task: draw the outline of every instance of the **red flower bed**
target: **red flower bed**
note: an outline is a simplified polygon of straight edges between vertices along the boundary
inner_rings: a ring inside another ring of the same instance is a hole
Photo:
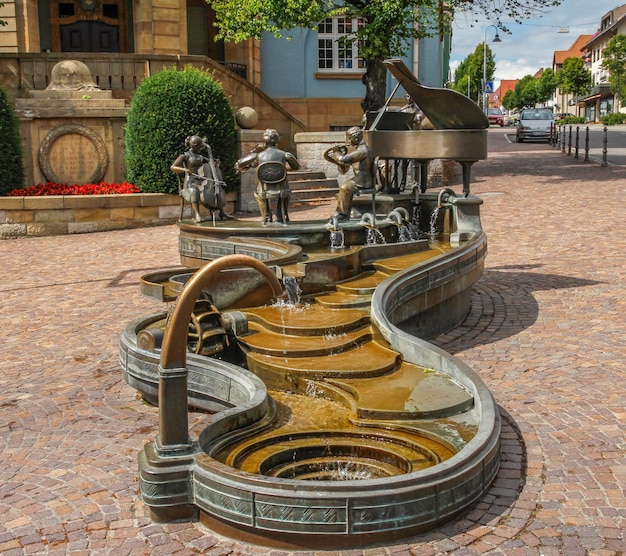
[[[108,183],[74,185],[51,183],[40,184],[22,189],[16,189],[9,192],[7,196],[37,196],[60,195],[92,195],[115,194],[125,194],[140,193],[140,191],[135,185],[125,182],[120,184]]]

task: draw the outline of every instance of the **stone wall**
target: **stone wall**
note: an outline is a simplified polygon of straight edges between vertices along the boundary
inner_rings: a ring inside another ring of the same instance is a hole
[[[179,219],[181,210],[181,200],[179,196],[154,193],[147,194],[18,197],[0,197],[0,238],[5,239],[36,236],[62,235],[134,228],[175,223]],[[234,210],[236,193],[228,193],[225,210],[231,214]],[[185,203],[185,218],[189,218],[191,214],[189,205]]]

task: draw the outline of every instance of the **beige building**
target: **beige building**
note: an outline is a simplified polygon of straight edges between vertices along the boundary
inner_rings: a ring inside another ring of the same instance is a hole
[[[580,35],[567,50],[554,51],[552,69],[556,73],[562,69],[563,63],[567,58],[585,58],[581,48],[592,38],[592,35]],[[570,113],[578,116],[575,98],[572,94],[565,93],[558,87],[553,97],[552,104],[554,113]]]
[[[253,106],[259,115],[257,128],[275,127],[290,147],[295,132],[306,130],[307,126],[260,90],[259,42],[251,40],[235,45],[215,42],[214,14],[204,0],[4,0],[0,16],[7,24],[0,27],[0,86],[4,87],[15,106],[26,151],[27,183],[53,181],[48,174],[63,178],[63,172],[49,172],[60,146],[83,145],[84,159],[99,158],[92,168],[83,168],[84,174],[91,176],[104,165],[103,181],[123,181],[123,125],[130,98],[142,80],[166,67],[192,65],[212,70],[231,100],[234,112],[245,106]],[[96,85],[103,92],[66,96],[46,92],[52,81],[52,70],[59,62],[75,60],[87,66]],[[42,144],[51,155],[50,160],[41,160]]]
[[[608,71],[602,68],[602,52],[611,38],[618,34],[626,34],[626,4],[613,9],[602,16],[598,32],[589,39],[582,47],[588,67],[592,73],[593,88],[589,94],[578,99],[580,110],[588,121],[599,121],[604,115],[616,111],[626,111],[624,106],[619,107],[614,105],[615,100],[613,94],[610,90]]]

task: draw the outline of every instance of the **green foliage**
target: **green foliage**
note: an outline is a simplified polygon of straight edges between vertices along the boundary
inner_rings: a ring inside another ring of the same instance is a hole
[[[558,121],[558,125],[580,124],[581,124],[585,123],[585,119],[584,117],[576,116],[568,116]]]
[[[610,39],[602,53],[602,68],[609,71],[609,81],[611,88],[611,92],[620,99],[620,103],[626,96],[626,35],[622,34],[618,34]]]
[[[0,86],[0,131],[0,152],[2,155],[0,158],[0,195],[7,195],[9,191],[24,187],[25,183],[25,175],[23,163],[23,156],[19,134],[19,129],[17,120],[12,107],[10,103],[5,89]]]
[[[470,92],[469,97],[479,103],[482,89],[484,59],[486,54],[486,80],[489,81],[493,80],[496,66],[494,54],[488,44],[486,47],[486,53],[483,49],[483,43],[480,43],[472,54],[469,55],[460,63],[455,72],[452,87],[455,90],[466,95],[468,94],[468,80]]]
[[[128,115],[125,131],[125,145],[126,179],[137,186],[143,192],[178,193],[178,179],[169,168],[175,158],[185,150],[185,138],[194,134],[206,138],[212,149],[214,157],[220,159],[224,179],[232,190],[237,182],[234,166],[237,156],[237,143],[232,109],[220,83],[215,80],[210,72],[188,66],[182,70],[166,69],[144,80],[134,94]]]
[[[558,85],[562,92],[566,94],[571,94],[579,96],[584,94],[590,90],[592,86],[592,78],[590,70],[587,69],[583,60],[578,57],[571,57],[564,60],[561,70],[557,74]]]
[[[558,80],[555,72],[550,67],[544,70],[539,78],[536,86],[537,90],[538,102],[545,102],[552,97],[558,86]]]
[[[515,103],[514,107],[520,110],[529,107],[534,107],[540,100],[540,95],[538,87],[538,80],[529,74],[519,79],[514,88],[516,105]]]
[[[380,64],[384,58],[403,56],[407,52],[412,40],[449,32],[453,14],[482,15],[495,15],[501,20],[512,20],[519,23],[523,20],[541,13],[542,9],[559,5],[562,0],[517,0],[513,2],[497,3],[493,0],[451,0],[445,4],[439,0],[213,0],[209,3],[215,12],[219,37],[229,42],[238,42],[251,38],[261,39],[266,31],[278,37],[284,36],[286,31],[297,27],[315,29],[323,19],[339,16],[362,19],[363,25],[352,35],[347,38],[348,42],[358,41],[360,56],[366,60],[368,69],[365,76],[366,96],[362,104],[369,107],[371,98],[384,98],[386,76],[384,72],[370,71],[370,66]]]
[[[513,110],[518,108],[518,102],[517,97],[514,90],[508,90],[505,94],[503,98],[502,103],[503,107],[508,110]]]
[[[607,126],[622,124],[626,122],[626,113],[616,112],[602,117],[601,120],[602,123]]]

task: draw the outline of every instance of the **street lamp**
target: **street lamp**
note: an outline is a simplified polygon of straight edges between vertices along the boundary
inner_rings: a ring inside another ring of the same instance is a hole
[[[486,96],[487,62],[487,49],[486,45],[487,37],[487,31],[493,27],[496,31],[495,37],[492,42],[497,43],[502,42],[499,36],[499,29],[497,25],[490,25],[485,28],[483,47],[483,52],[484,56],[483,63],[483,76],[482,99],[482,104],[483,110],[486,114],[487,105],[486,107]]]

